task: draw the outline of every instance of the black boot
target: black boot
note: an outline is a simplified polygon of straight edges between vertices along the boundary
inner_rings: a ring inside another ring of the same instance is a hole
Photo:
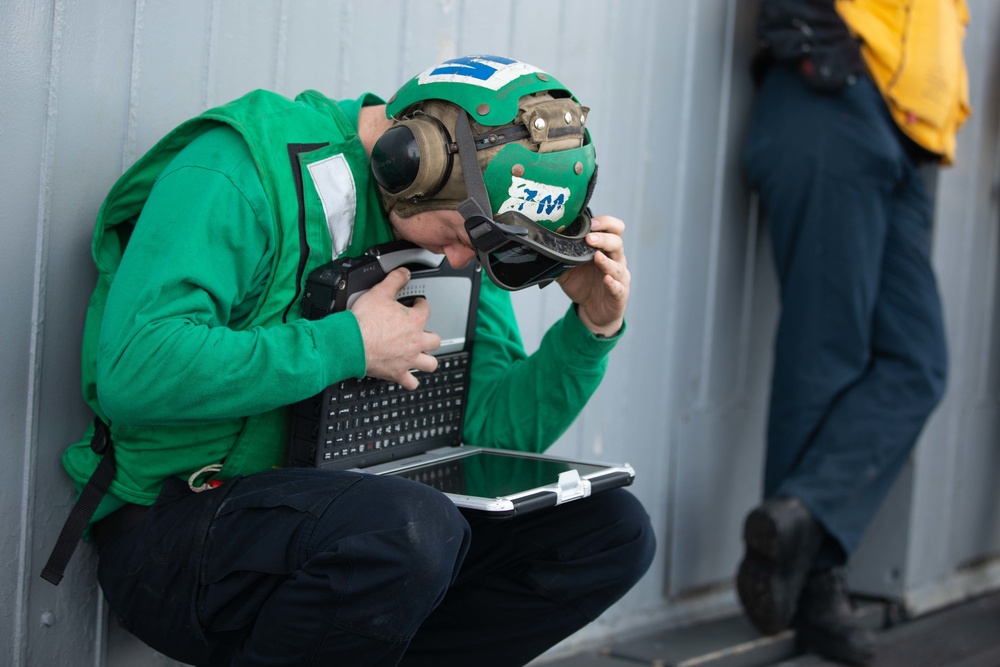
[[[866,667],[872,664],[875,656],[875,638],[869,630],[860,626],[855,618],[842,573],[838,568],[811,573],[808,577],[798,604],[798,611],[794,622],[799,642],[806,648],[833,660],[858,667]]]
[[[764,634],[774,634],[788,627],[793,617],[807,575],[815,559],[825,533],[801,501],[793,497],[779,497],[767,500],[748,515],[744,527],[745,555],[737,574],[737,591],[746,614],[759,631]]]

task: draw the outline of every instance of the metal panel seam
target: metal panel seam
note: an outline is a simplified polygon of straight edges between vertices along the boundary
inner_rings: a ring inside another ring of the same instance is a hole
[[[288,34],[289,12],[289,4],[288,0],[281,0],[279,7],[279,14],[277,43],[275,47],[275,67],[274,80],[273,84],[276,91],[280,91],[284,90],[285,78],[287,66]]]
[[[760,206],[758,193],[750,192],[749,217],[747,223],[747,243],[745,251],[745,259],[739,337],[737,343],[738,367],[736,382],[736,395],[740,401],[745,400],[749,393],[750,375],[750,346],[753,312],[753,297],[757,266],[756,262],[760,221]]]
[[[27,648],[28,578],[32,569],[29,548],[33,535],[31,519],[34,507],[33,486],[37,462],[37,408],[41,392],[42,362],[42,340],[44,333],[44,312],[48,227],[50,221],[51,183],[53,172],[54,139],[61,46],[65,20],[62,0],[54,0],[49,48],[50,52],[46,115],[41,145],[34,265],[31,323],[27,388],[30,393],[26,402],[20,515],[19,519],[18,570],[13,633],[15,644],[14,652],[20,664],[27,664]]]
[[[133,28],[133,33],[128,100],[125,140],[123,144],[122,155],[122,173],[133,163],[136,143],[137,127],[137,111],[139,94],[138,90],[140,73],[139,54],[142,29],[142,20],[145,8],[145,0],[136,0]]]
[[[722,195],[725,178],[725,157],[728,147],[726,130],[730,107],[735,35],[735,20],[736,8],[734,0],[730,0],[727,5],[722,77],[720,83],[722,93],[718,111],[717,130],[711,218],[709,237],[708,281],[706,287],[706,305],[703,324],[704,330],[701,367],[704,380],[700,383],[698,402],[699,406],[708,406],[710,399],[710,387],[714,333],[717,316],[718,302],[717,298],[722,219]]]
[[[215,74],[218,68],[219,38],[221,19],[221,3],[217,0],[212,0],[211,9],[209,16],[209,25],[207,31],[207,55],[205,59],[204,66],[202,109],[209,109],[212,105],[212,96],[216,86],[216,78]]]
[[[994,146],[993,170],[989,195],[988,218],[990,222],[988,248],[998,248],[998,232],[1000,232],[1000,206],[998,206],[998,195],[1000,195],[1000,133],[998,133]],[[998,333],[994,330],[995,314],[998,306],[996,290],[987,291],[987,301],[984,307],[983,331],[980,341],[980,352],[978,358],[982,360],[981,369],[988,369],[993,367],[991,362],[995,353],[995,343],[991,334]],[[974,397],[975,403],[990,401],[989,371],[980,371]],[[990,254],[983,284],[987,286],[997,286],[997,258],[995,254]]]
[[[695,58],[696,29],[699,3],[692,3],[687,6],[689,13],[685,32],[685,41],[680,121],[677,134],[681,137],[678,148],[677,163],[686,166],[690,154]],[[680,266],[683,232],[683,214],[687,199],[687,169],[677,169],[674,214],[674,234],[668,266]],[[667,476],[671,481],[669,487],[674,490],[668,493],[665,514],[671,525],[677,509],[676,478],[680,473],[678,469],[678,443],[676,437],[672,437],[671,419],[675,414],[668,414],[668,465]],[[677,337],[677,308],[667,306],[663,349],[667,350],[664,372],[667,378],[674,378],[674,372]],[[681,280],[675,279],[668,282],[666,304],[671,305],[677,304]],[[668,565],[664,574],[663,590],[669,596],[672,586],[672,568]],[[663,547],[666,554],[672,554],[673,532],[668,526]],[[673,411],[673,391],[669,390],[667,403],[668,411]]]

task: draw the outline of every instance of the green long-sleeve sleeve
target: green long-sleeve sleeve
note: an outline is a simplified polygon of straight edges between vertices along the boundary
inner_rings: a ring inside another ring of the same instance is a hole
[[[572,308],[546,332],[537,351],[529,356],[524,351],[509,294],[497,288],[484,277],[481,293],[473,360],[472,381],[464,431],[465,440],[470,444],[527,451],[542,451],[549,447],[573,422],[598,386],[607,367],[608,355],[620,337],[598,338],[585,328]]]

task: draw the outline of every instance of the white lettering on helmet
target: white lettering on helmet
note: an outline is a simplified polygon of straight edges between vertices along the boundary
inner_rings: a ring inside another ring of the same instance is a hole
[[[512,177],[512,182],[508,190],[509,197],[500,207],[496,214],[512,211],[516,211],[537,222],[546,221],[557,222],[565,215],[565,205],[571,195],[571,191],[567,188],[532,181],[518,177]]]
[[[524,75],[540,72],[537,67],[515,60],[499,56],[481,55],[479,56],[467,56],[446,61],[418,75],[417,79],[419,84],[444,83],[461,83],[479,86],[495,91]]]

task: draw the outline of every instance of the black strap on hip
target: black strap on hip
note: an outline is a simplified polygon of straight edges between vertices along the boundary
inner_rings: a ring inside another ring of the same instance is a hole
[[[59,584],[64,576],[64,572],[94,513],[109,489],[116,473],[116,463],[108,426],[98,417],[94,418],[95,431],[90,445],[93,451],[102,456],[98,466],[84,487],[65,522],[41,575],[43,579],[55,585]]]

